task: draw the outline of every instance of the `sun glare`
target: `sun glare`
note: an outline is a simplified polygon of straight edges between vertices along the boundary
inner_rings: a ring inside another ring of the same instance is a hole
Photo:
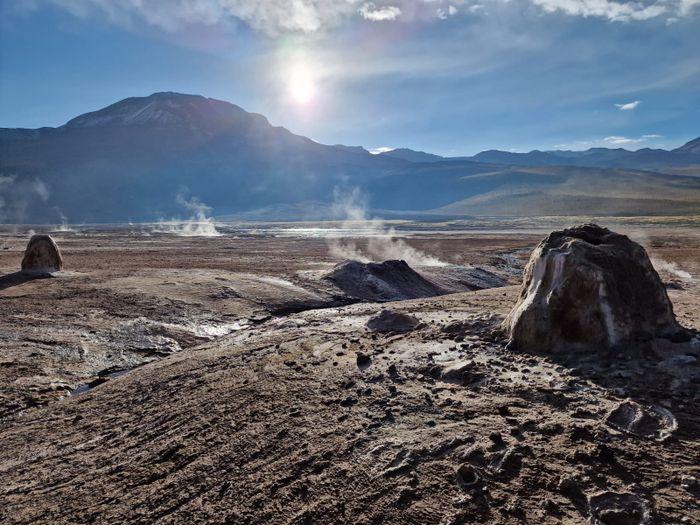
[[[299,104],[305,105],[312,101],[316,93],[316,87],[312,76],[309,71],[303,68],[298,68],[291,73],[288,87],[290,96],[293,101]]]

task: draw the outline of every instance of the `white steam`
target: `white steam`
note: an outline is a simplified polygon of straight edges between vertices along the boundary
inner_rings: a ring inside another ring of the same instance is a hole
[[[672,262],[666,261],[662,259],[656,258],[652,258],[651,261],[656,270],[658,271],[662,270],[671,274],[686,282],[694,282],[694,279],[690,273],[679,268],[677,264]]]
[[[396,232],[382,220],[377,218],[368,219],[366,203],[358,187],[342,193],[337,187],[334,191],[334,202],[332,206],[333,215],[342,219],[342,230],[355,231],[359,237],[367,238],[367,245],[365,249],[360,249],[353,238],[335,238],[328,241],[330,255],[336,258],[346,260],[356,260],[362,262],[380,262],[388,260],[403,260],[412,266],[444,266],[448,264],[409,245],[402,239],[396,237]]]
[[[0,173],[0,223],[20,224],[32,219],[37,215],[33,210],[43,210],[51,195],[48,186],[40,178],[28,179],[21,178],[16,174],[6,174]]]
[[[190,218],[184,221],[175,219],[167,221],[161,220],[153,227],[153,232],[172,234],[180,236],[192,236],[213,237],[223,235],[216,228],[214,219],[208,216],[212,208],[203,203],[198,198],[194,197],[187,199],[181,192],[177,197],[177,203],[192,213]]]
[[[64,233],[68,232],[75,232],[76,230],[71,227],[68,221],[68,219],[61,211],[57,206],[55,209],[61,221],[61,223],[52,231]]]
[[[654,249],[651,239],[647,233],[640,230],[628,232],[628,236],[633,240],[642,245],[650,256],[650,260],[655,269],[659,272],[663,271],[674,276],[687,283],[691,283],[695,281],[692,275],[688,272],[679,268],[676,263],[667,261],[653,253]]]

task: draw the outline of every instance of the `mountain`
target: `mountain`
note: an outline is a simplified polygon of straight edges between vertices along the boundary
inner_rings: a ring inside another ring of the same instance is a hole
[[[621,148],[614,149],[602,148],[593,148],[583,151],[569,151],[565,150],[543,151],[536,150],[526,153],[517,153],[494,150],[483,151],[468,159],[473,161],[524,166],[545,166],[549,165],[595,167],[602,168],[630,168],[654,170],[658,169],[679,168],[700,165],[700,138],[689,142],[684,146],[670,151],[666,150],[645,148],[635,151],[631,151]]]
[[[628,151],[599,149],[585,152],[531,152],[524,155],[493,150],[465,159],[450,159],[406,149],[375,155],[360,146],[324,145],[271,124],[263,115],[248,112],[234,104],[201,96],[158,92],[146,97],[132,97],[75,118],[58,128],[0,129],[0,222],[116,222],[189,216],[206,204],[216,216],[276,218],[290,214],[298,218],[320,218],[338,213],[332,204],[338,193],[358,186],[366,193],[371,207],[398,215],[432,214],[443,215],[488,214],[520,215],[608,213],[662,214],[697,213],[700,209],[700,180],[693,166],[700,166],[697,140],[673,151],[655,150]],[[606,167],[582,167],[601,162]],[[610,169],[611,164],[621,164],[623,168]],[[647,171],[635,170],[642,163]],[[648,167],[657,162],[658,169]]]
[[[675,153],[685,155],[689,154],[696,155],[700,155],[700,137],[690,141],[684,145],[672,151]]]
[[[395,158],[405,160],[411,162],[435,162],[444,160],[447,158],[421,151],[412,150],[407,148],[398,148],[380,153],[379,156]]]
[[[327,199],[335,187],[349,180],[359,184],[405,162],[395,159],[374,156],[365,151],[324,145],[272,125],[261,115],[248,112],[233,104],[200,96],[171,93],[157,93],[150,96],[128,98],[100,110],[79,116],[59,128],[21,129],[0,129],[0,191],[5,203],[0,221],[56,221],[65,214],[71,222],[98,221],[148,220],[179,215],[184,212],[177,196],[192,194],[222,214],[254,209],[271,204],[291,204],[308,199]]]
[[[700,212],[700,177],[678,176],[638,170],[559,166],[525,167],[468,161],[454,161],[418,165],[396,170],[390,175],[369,182],[368,190],[371,195],[380,195],[382,208],[390,212],[413,210],[423,210],[423,215],[449,216],[453,217],[493,215],[509,216],[574,215],[655,215],[696,214]]]

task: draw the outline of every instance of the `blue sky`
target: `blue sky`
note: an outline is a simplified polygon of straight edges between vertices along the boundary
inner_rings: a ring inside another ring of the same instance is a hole
[[[30,0],[0,4],[0,127],[58,126],[77,115],[128,97],[163,91],[194,93],[226,100],[267,116],[271,122],[324,143],[385,147],[409,147],[446,155],[472,154],[490,148],[519,151],[537,149],[605,147],[677,147],[700,133],[700,0],[402,0],[366,2],[362,0]]]

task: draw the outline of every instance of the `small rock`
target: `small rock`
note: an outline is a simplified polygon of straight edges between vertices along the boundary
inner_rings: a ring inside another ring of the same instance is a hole
[[[407,332],[413,330],[419,323],[418,319],[411,315],[387,309],[381,310],[381,312],[369,319],[366,325],[369,331],[386,333],[395,332]]]
[[[443,381],[455,381],[463,385],[468,385],[471,381],[471,372],[475,366],[473,361],[459,361],[442,369],[440,373],[440,379]]]

